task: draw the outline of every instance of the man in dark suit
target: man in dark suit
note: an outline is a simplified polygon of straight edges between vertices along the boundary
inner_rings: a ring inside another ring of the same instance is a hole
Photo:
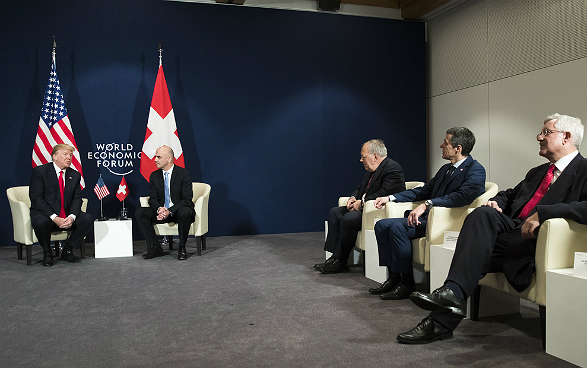
[[[151,173],[149,181],[149,207],[138,208],[136,212],[136,220],[147,241],[147,252],[142,258],[150,259],[164,255],[152,224],[173,222],[178,224],[179,241],[178,260],[187,260],[186,243],[190,227],[195,219],[194,204],[192,200],[193,194],[191,177],[189,171],[181,167],[174,165],[174,153],[170,147],[162,146],[156,150],[155,162],[158,169]]]
[[[29,186],[29,194],[31,202],[30,210],[32,227],[44,253],[42,265],[48,267],[54,265],[50,244],[51,232],[59,229],[72,231],[67,240],[63,242],[63,250],[60,258],[72,263],[80,261],[72,252],[72,248],[79,248],[84,238],[91,229],[93,222],[92,216],[81,211],[82,200],[80,183],[81,179],[80,173],[70,167],[75,148],[66,144],[58,144],[53,147],[52,154],[52,162],[33,168]]]
[[[433,206],[452,207],[461,207],[469,204],[477,197],[484,193],[486,173],[484,167],[471,157],[470,153],[475,143],[475,137],[469,129],[462,127],[448,129],[442,145],[442,158],[451,161],[439,170],[433,179],[428,182],[425,186],[402,192],[389,197],[376,198],[375,207],[380,208],[389,201],[403,202],[426,201],[410,212],[408,210],[405,218],[384,219],[377,222],[374,228],[378,244],[379,258],[380,265],[388,267],[389,278],[378,287],[368,290],[373,294],[379,294],[383,300],[398,300],[408,298],[415,289],[412,265],[412,240],[425,236],[427,219],[429,211]]]
[[[336,273],[348,271],[347,261],[355,243],[358,231],[361,230],[363,205],[365,201],[372,200],[380,196],[396,193],[405,189],[405,181],[402,168],[397,162],[387,157],[387,150],[382,140],[371,140],[363,144],[360,154],[362,162],[367,172],[360,183],[351,194],[346,206],[334,207],[329,211],[328,222],[328,232],[324,250],[334,254],[324,263],[317,264],[313,267],[323,273]]]
[[[546,219],[563,217],[586,225],[587,216],[586,211],[586,161],[577,150],[582,140],[584,127],[579,119],[563,115],[555,114],[546,118],[542,130],[536,137],[540,147],[539,155],[545,157],[549,162],[530,170],[524,179],[514,188],[503,191],[466,217],[458,238],[456,249],[444,286],[429,293],[414,293],[409,297],[416,305],[432,312],[413,329],[398,335],[397,340],[402,343],[426,343],[451,337],[455,329],[466,314],[466,298],[472,295],[480,279],[488,272],[503,272],[514,289],[520,292],[528,288],[533,270],[536,238],[540,226]]]

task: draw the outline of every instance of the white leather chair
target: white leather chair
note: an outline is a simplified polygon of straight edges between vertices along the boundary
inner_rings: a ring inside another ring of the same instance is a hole
[[[22,245],[26,246],[27,267],[32,264],[32,245],[38,241],[32,227],[30,215],[30,208],[31,204],[29,194],[29,186],[10,187],[6,191],[12,214],[13,224],[14,239],[17,244],[17,249],[18,259],[22,261]],[[55,241],[55,256],[59,256],[59,248],[58,241],[62,241],[68,238],[70,231],[62,230],[52,232],[51,241]],[[82,211],[86,212],[87,202],[87,198],[82,198]],[[85,258],[85,245],[84,242],[80,248],[81,258]]]
[[[470,205],[456,208],[433,207],[428,217],[426,233],[425,237],[417,238],[412,241],[412,248],[413,266],[418,280],[424,281],[430,271],[430,248],[431,244],[439,244],[443,242],[444,231],[459,231],[468,210],[472,207],[478,207],[497,194],[498,188],[495,183],[485,182],[485,192],[474,200]],[[386,210],[383,217],[380,211],[377,215],[370,214],[371,217],[390,218],[403,218],[406,211],[412,211],[424,201],[419,201],[415,202],[388,202],[383,210]],[[372,230],[374,221],[372,220]]]
[[[442,207],[433,207],[430,212],[428,217],[425,237],[412,240],[413,256],[413,264],[418,267],[422,267],[424,272],[430,272],[430,246],[433,244],[442,244],[445,231],[459,231],[470,209],[478,207],[485,203],[499,192],[497,184],[490,182],[485,182],[485,192],[474,200],[470,205],[459,207],[450,208]],[[417,203],[414,208],[418,207]]]
[[[206,249],[206,235],[208,231],[208,206],[211,187],[209,184],[204,183],[192,182],[193,196],[192,200],[194,203],[196,214],[195,220],[190,227],[189,234],[197,238],[197,255],[201,255],[201,250]],[[169,238],[170,250],[171,248],[172,240],[171,238],[178,235],[178,227],[176,223],[170,222],[171,223],[158,224],[154,224],[156,234],[162,236],[168,236]],[[149,196],[145,197],[140,197],[140,203],[142,207],[149,207]]]
[[[535,272],[532,276],[530,285],[520,293],[513,289],[506,279],[503,273],[490,273],[480,280],[479,285],[507,293],[513,296],[535,302],[539,305],[541,329],[542,330],[543,348],[545,349],[545,321],[547,303],[546,296],[546,275],[548,270],[551,270],[574,267],[575,252],[587,252],[587,226],[574,221],[561,218],[554,218],[544,221],[540,226],[537,239],[535,254]],[[480,287],[478,287],[473,297],[472,308],[472,319],[477,320],[480,303],[485,302],[480,297]]]
[[[364,206],[362,218],[362,231],[358,232],[355,248],[364,252],[365,248],[365,230],[373,230],[376,219],[386,218],[386,212],[384,208],[380,209],[376,209],[374,206],[374,200],[366,202]],[[406,190],[424,186],[424,182],[414,181],[405,182]],[[339,206],[346,206],[348,201],[349,197],[340,197],[338,202]]]

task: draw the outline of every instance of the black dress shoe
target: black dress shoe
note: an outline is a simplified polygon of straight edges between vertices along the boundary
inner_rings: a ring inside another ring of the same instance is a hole
[[[349,267],[347,265],[346,261],[342,261],[338,259],[336,259],[331,263],[326,265],[320,269],[320,272],[324,274],[333,274],[338,273],[345,272],[349,271]]]
[[[457,297],[451,289],[446,286],[442,286],[431,293],[430,294],[418,292],[411,294],[410,298],[412,302],[421,308],[432,311],[442,310],[462,318],[466,318],[466,300]]]
[[[415,286],[410,287],[405,285],[400,282],[396,286],[393,290],[383,294],[380,296],[382,300],[399,300],[406,299],[416,290]]]
[[[395,289],[398,284],[397,278],[393,279],[392,278],[388,278],[387,280],[378,287],[369,289],[369,293],[374,294],[381,294],[389,292]]]
[[[434,341],[449,338],[453,336],[453,332],[439,324],[434,319],[429,316],[424,319],[414,328],[404,333],[400,333],[397,337],[398,342],[406,344],[423,344],[430,343]]]
[[[44,257],[42,263],[42,265],[46,267],[50,267],[54,265],[53,256],[51,251],[47,252],[44,252]]]
[[[187,259],[187,255],[186,248],[184,247],[180,247],[178,250],[178,260],[185,260]]]
[[[314,269],[318,270],[322,269],[325,265],[333,263],[336,259],[333,255],[324,262],[325,263],[319,263],[314,265]]]
[[[61,254],[61,260],[64,260],[68,262],[73,263],[79,262],[79,258],[75,256],[71,250],[63,250]]]
[[[143,254],[143,258],[146,259],[150,259],[158,257],[163,256],[163,248],[159,245],[154,245],[156,246],[152,246],[144,256]]]

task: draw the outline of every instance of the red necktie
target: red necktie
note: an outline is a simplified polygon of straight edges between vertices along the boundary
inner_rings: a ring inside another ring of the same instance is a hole
[[[533,209],[546,193],[553,178],[553,172],[555,168],[555,165],[551,164],[543,180],[534,195],[529,202],[525,205],[520,214],[518,218],[526,218],[531,211]]]
[[[60,171],[59,177],[59,181],[61,200],[61,209],[59,217],[64,218],[66,217],[64,205],[64,186],[63,171]]]

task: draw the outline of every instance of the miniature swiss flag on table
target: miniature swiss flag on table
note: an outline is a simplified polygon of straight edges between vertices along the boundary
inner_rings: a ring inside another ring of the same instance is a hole
[[[158,148],[165,145],[171,148],[174,152],[175,160],[174,164],[181,167],[185,167],[182,147],[179,139],[173,110],[161,62],[160,63],[154,89],[144,142],[142,149],[140,165],[140,172],[147,181],[151,173],[157,169],[155,162],[155,153]]]
[[[123,176],[120,184],[119,185],[116,195],[116,196],[121,202],[127,197],[129,193],[127,184],[124,176]]]

